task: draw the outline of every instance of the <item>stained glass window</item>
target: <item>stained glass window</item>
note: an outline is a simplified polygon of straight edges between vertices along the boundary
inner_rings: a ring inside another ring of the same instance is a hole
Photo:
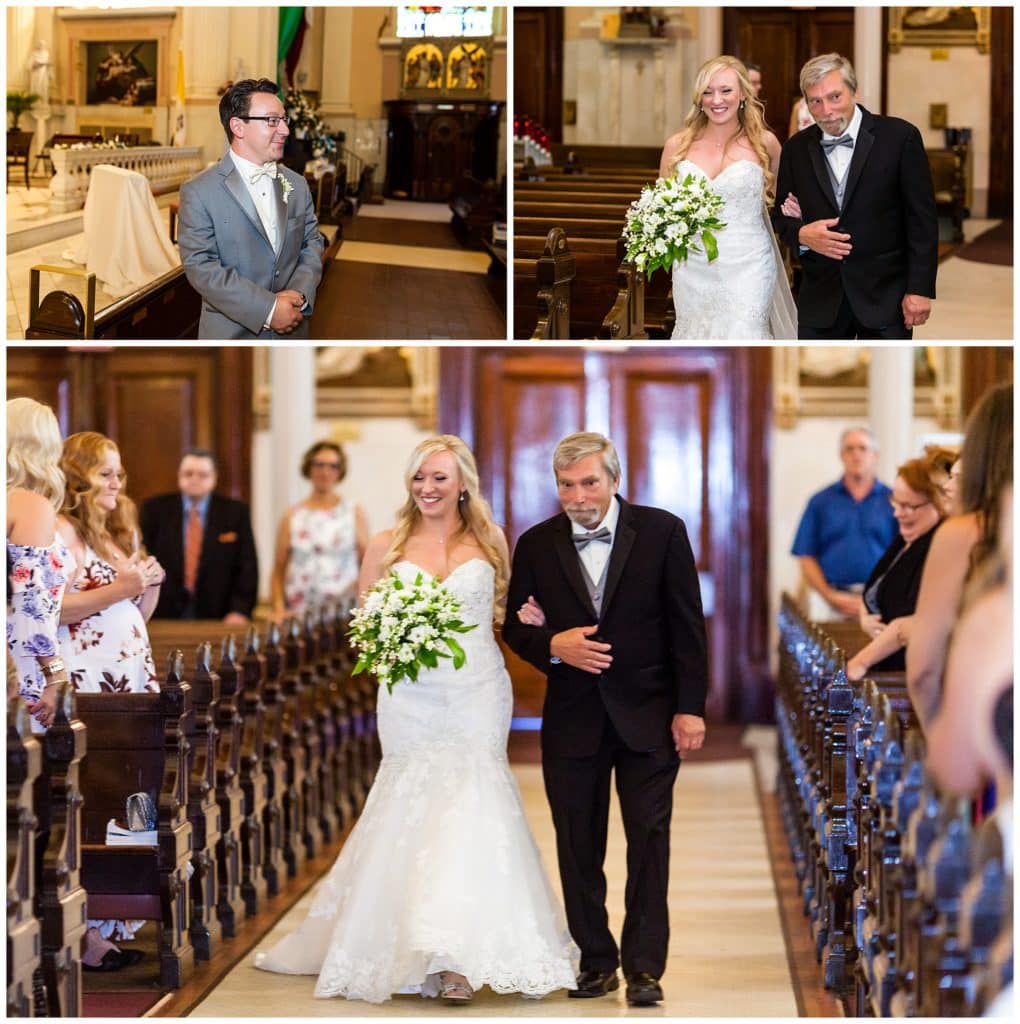
[[[415,38],[461,36],[469,37],[493,35],[493,6],[452,6],[398,6],[396,36],[402,38]]]

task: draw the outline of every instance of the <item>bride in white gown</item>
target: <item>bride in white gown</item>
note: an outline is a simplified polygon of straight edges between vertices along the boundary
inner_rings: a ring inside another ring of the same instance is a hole
[[[367,549],[359,583],[360,594],[392,569],[411,585],[419,573],[440,578],[463,604],[464,619],[478,627],[458,638],[468,657],[465,666],[456,672],[449,661],[378,694],[378,726],[384,757],[360,818],[331,871],[319,887],[306,921],[273,948],[256,954],[255,966],[271,971],[319,975],[314,995],[381,1002],[396,994],[441,995],[449,1002],[467,1002],[477,987],[535,997],[575,985],[576,950],[530,834],[506,751],[513,702],[509,678],[491,626],[505,598],[509,565],[506,541],[481,494],[473,455],[459,438],[447,435],[421,442],[411,456],[406,479],[409,494],[394,528],[375,536]]]
[[[703,252],[692,252],[686,261],[675,262],[672,269],[676,323],[672,338],[685,340],[712,339],[796,339],[796,312],[766,208],[772,201],[781,148],[776,136],[765,126],[762,104],[756,99],[743,62],[724,54],[705,63],[696,75],[693,104],[683,130],[666,141],[659,168],[662,177],[695,175],[708,179],[726,203],[720,216],[727,226],[716,233],[719,256],[710,263]]]

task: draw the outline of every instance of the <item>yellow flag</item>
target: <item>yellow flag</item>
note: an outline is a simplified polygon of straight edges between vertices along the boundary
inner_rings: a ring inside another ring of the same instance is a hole
[[[174,119],[174,127],[172,133],[172,144],[176,146],[183,146],[185,142],[186,129],[185,108],[185,78],[183,49],[179,48],[178,52],[176,89]]]

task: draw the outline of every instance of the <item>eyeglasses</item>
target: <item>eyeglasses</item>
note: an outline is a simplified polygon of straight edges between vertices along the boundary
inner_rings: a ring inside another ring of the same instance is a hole
[[[258,120],[265,121],[270,128],[275,129],[282,123],[289,126],[290,121],[290,117],[286,115],[279,116],[271,115],[269,116],[247,116],[240,118],[245,121]]]
[[[890,497],[889,503],[894,512],[915,512],[927,505],[931,504],[930,499],[916,504],[904,503]]]
[[[312,468],[321,469],[330,469],[339,471],[341,465],[337,462],[313,460],[310,464]]]

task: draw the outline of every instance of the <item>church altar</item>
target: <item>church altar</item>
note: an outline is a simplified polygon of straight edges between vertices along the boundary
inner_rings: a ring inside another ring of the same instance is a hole
[[[109,149],[101,147],[72,148],[55,148],[51,150],[51,158],[55,172],[50,185],[49,209],[54,213],[71,212],[83,208],[88,191],[91,168],[100,165],[112,165],[140,173],[147,178],[153,191],[167,191],[177,187],[202,169],[201,147],[140,146],[121,149]]]

